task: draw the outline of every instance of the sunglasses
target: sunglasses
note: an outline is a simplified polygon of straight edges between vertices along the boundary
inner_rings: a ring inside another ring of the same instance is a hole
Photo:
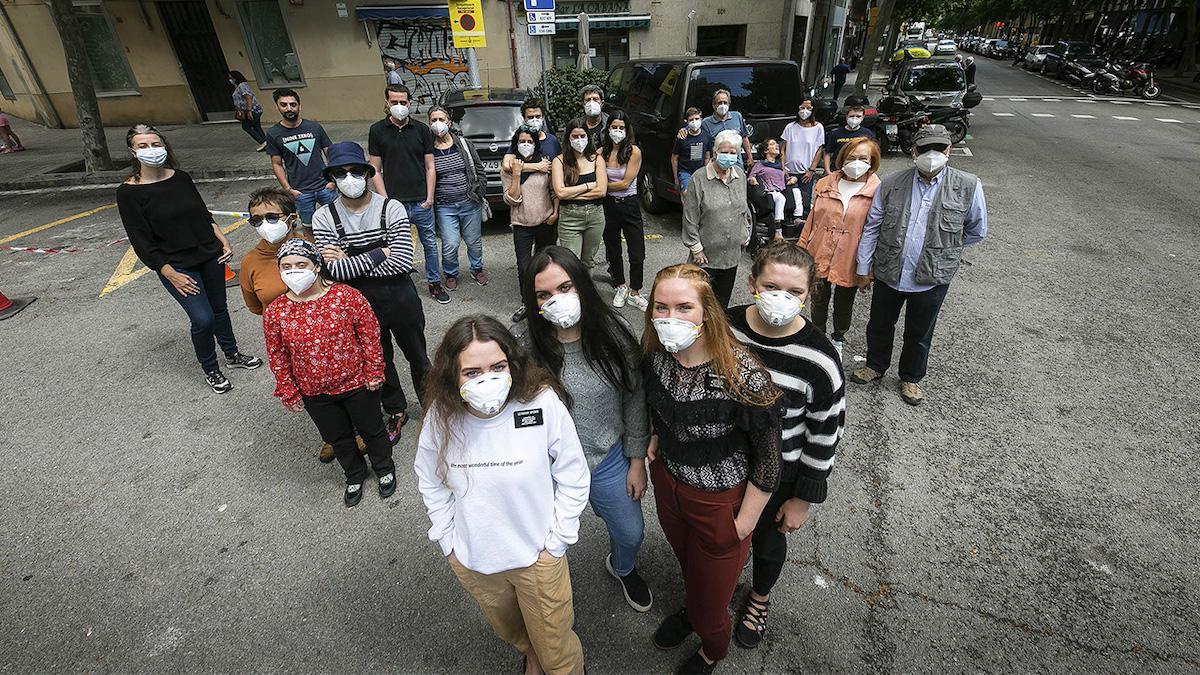
[[[261,215],[252,215],[247,220],[251,226],[256,227],[260,226],[265,220],[275,221],[288,219],[291,214],[273,213],[268,213]]]
[[[329,170],[329,175],[333,177],[335,180],[345,178],[348,174],[359,178],[363,178],[366,176],[366,172],[360,169],[350,170],[342,168],[333,168]]]

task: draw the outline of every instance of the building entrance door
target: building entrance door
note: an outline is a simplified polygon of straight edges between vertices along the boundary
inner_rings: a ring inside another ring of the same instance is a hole
[[[228,67],[205,2],[201,0],[183,0],[157,3],[162,21],[175,52],[197,108],[205,121],[233,119],[232,87],[228,82]]]

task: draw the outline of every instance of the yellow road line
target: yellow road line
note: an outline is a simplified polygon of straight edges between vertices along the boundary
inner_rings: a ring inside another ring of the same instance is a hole
[[[23,237],[43,231],[75,220],[86,217],[107,209],[113,208],[116,204],[109,204],[100,207],[32,228],[16,234],[0,239],[0,245],[5,244]]]
[[[136,268],[140,262],[131,246],[126,252],[98,297],[102,298],[106,295],[140,278],[152,270],[147,267]],[[222,227],[222,232],[228,234],[236,230],[249,221],[241,219],[228,226]]]

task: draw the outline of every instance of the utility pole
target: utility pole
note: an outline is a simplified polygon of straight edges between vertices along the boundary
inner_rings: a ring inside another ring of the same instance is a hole
[[[67,71],[74,98],[83,144],[83,156],[87,173],[114,169],[108,149],[93,82],[83,50],[71,46],[83,44],[82,36],[74,12],[72,0],[49,0],[51,15],[65,49]]]
[[[883,32],[890,27],[896,0],[881,0],[874,26],[869,33],[863,57],[859,64],[854,89],[856,95],[865,96],[883,38]]]

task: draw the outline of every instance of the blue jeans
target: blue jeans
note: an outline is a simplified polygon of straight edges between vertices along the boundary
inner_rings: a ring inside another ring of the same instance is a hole
[[[448,277],[458,276],[459,272],[459,249],[460,241],[466,240],[467,254],[471,272],[477,272],[483,269],[483,247],[481,227],[482,205],[468,199],[451,204],[435,205],[438,230],[442,239],[441,256],[443,272]]]
[[[239,353],[228,310],[224,277],[224,267],[215,257],[197,266],[190,268],[172,266],[175,270],[192,278],[200,289],[197,295],[184,296],[179,293],[172,283],[160,274],[159,278],[170,294],[182,307],[187,314],[191,323],[191,336],[197,360],[206,373],[219,370],[214,342],[214,338],[228,358]]]
[[[641,502],[632,499],[626,492],[626,482],[630,459],[624,456],[623,443],[619,441],[609,449],[607,454],[591,473],[591,484],[589,500],[593,510],[605,523],[609,532],[612,569],[620,576],[628,575],[635,567],[638,552],[643,541],[644,523]]]
[[[262,128],[261,123],[262,111],[259,110],[252,113],[252,119],[240,119],[241,126],[245,132],[253,138],[259,144],[266,142],[266,135]]]
[[[442,281],[439,264],[439,250],[433,209],[420,207],[420,202],[401,202],[406,210],[409,221],[416,227],[423,251],[426,280],[428,284],[438,284]]]
[[[321,188],[313,191],[302,191],[301,195],[295,197],[297,212],[302,223],[311,225],[313,215],[318,207],[332,203],[338,198],[338,191],[325,188]]]

